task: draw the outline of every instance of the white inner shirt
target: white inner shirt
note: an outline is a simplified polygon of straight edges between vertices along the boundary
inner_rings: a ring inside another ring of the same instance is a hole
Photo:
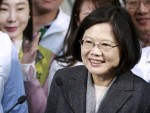
[[[94,85],[96,94],[96,110],[95,110],[97,113],[98,108],[102,101],[104,97],[104,95],[105,95],[108,88],[109,87],[103,86]]]

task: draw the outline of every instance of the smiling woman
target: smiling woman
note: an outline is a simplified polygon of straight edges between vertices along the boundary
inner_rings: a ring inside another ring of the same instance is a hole
[[[11,40],[15,45],[16,46],[18,55],[20,59],[20,61],[22,65],[22,69],[19,70],[22,71],[23,71],[23,76],[26,94],[29,108],[29,112],[34,109],[38,110],[42,108],[37,109],[37,108],[31,106],[30,103],[32,100],[33,99],[28,96],[31,96],[27,87],[29,83],[30,82],[25,82],[30,79],[27,78],[36,77],[36,72],[34,68],[35,59],[37,51],[39,38],[40,37],[40,33],[37,33],[33,39],[32,24],[32,1],[30,0],[3,0],[0,2],[2,2],[0,6],[0,29],[4,32],[8,34]],[[32,73],[31,73],[29,69],[33,69]],[[41,104],[39,105],[44,104],[39,102]],[[21,74],[18,76],[22,76]],[[33,84],[29,87],[33,86]],[[38,81],[36,78],[35,81],[37,80]]]
[[[1,18],[0,17],[1,30],[9,34],[10,38],[13,40],[22,40],[23,34],[23,32],[27,25],[29,18],[30,18],[29,13],[30,12],[29,8],[29,4],[27,0],[15,0],[15,2],[11,0],[12,1],[8,0],[4,0],[2,3],[0,10],[0,14]]]
[[[96,9],[84,19],[80,25],[74,40],[72,46],[73,57],[80,61],[83,61],[84,65],[61,69],[56,72],[51,86],[46,112],[47,113],[149,113],[150,111],[150,85],[140,78],[136,76],[130,71],[133,67],[139,60],[141,55],[141,49],[138,37],[139,36],[138,31],[134,25],[130,16],[125,9],[111,5],[103,7]]]
[[[82,60],[84,64],[91,73],[93,73],[93,77],[94,81],[96,78],[94,77],[98,76],[101,77],[106,80],[108,79],[108,82],[102,83],[104,82],[98,81],[100,82],[95,81],[95,84],[99,85],[107,85],[107,83],[109,84],[109,80],[111,80],[114,76],[112,70],[114,68],[118,66],[120,61],[120,51],[119,46],[115,46],[117,45],[117,42],[113,33],[111,24],[107,23],[104,23],[100,24],[96,24],[91,27],[85,31],[84,35],[82,39],[83,40],[83,44],[81,47],[81,54]],[[92,45],[93,46],[90,46],[88,45]],[[98,46],[95,46],[96,45]]]

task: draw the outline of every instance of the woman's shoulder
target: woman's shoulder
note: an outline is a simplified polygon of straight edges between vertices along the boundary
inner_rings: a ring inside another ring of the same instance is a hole
[[[11,41],[8,35],[7,34],[0,31],[0,54],[1,52],[0,57],[0,76],[6,79],[3,80],[7,80],[9,76],[11,68],[11,63],[12,59],[11,58],[12,46]]]
[[[56,72],[55,76],[57,76],[66,77],[64,78],[69,77],[69,78],[72,77],[77,77],[81,75],[82,72],[82,75],[86,74],[88,72],[86,68],[84,67],[86,66],[80,65],[79,66],[69,67],[64,68],[60,69],[57,71]]]
[[[52,80],[57,82],[59,80],[63,81],[64,83],[68,84],[68,81],[73,80],[74,81],[78,81],[76,82],[81,81],[85,81],[87,78],[88,72],[86,68],[84,67],[86,66],[80,65],[82,66],[77,66],[65,68],[60,69],[55,73],[54,80]]]
[[[2,43],[6,42],[7,44],[9,42],[10,44],[11,41],[9,36],[7,36],[9,35],[1,31],[0,32],[0,39],[1,41],[0,42]],[[4,42],[1,42],[2,41]]]
[[[58,70],[58,72],[67,72],[71,73],[77,71],[85,70],[86,69],[85,66],[81,65],[77,65],[77,66],[70,67],[66,67]]]
[[[68,64],[64,62],[56,61],[58,60],[53,60],[52,64],[51,65],[50,70],[55,70],[56,71],[63,68],[67,68]],[[69,67],[73,67],[83,65],[83,63],[78,61],[79,62],[77,62],[73,65]]]
[[[147,89],[147,90],[149,93],[150,95],[150,84],[147,82],[142,78],[134,74],[131,76],[133,76],[134,84],[135,87],[137,87],[137,89],[144,88],[142,89]]]
[[[131,71],[127,71],[129,72],[126,72],[122,74],[119,76],[118,75],[119,80],[123,81],[125,83],[123,84],[128,84],[129,86],[129,83],[131,87],[132,86],[138,89],[146,87],[148,87],[149,91],[150,89],[150,84],[147,82],[142,78],[138,76]]]

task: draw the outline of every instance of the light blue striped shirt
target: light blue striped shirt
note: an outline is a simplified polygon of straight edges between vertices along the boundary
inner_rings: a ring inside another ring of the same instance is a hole
[[[18,57],[15,46],[12,43],[11,54],[11,66],[9,75],[7,80],[5,84],[4,85],[4,90],[1,102],[4,113],[8,111],[12,106],[16,104],[19,97],[23,95],[25,95],[24,85],[22,71],[20,63],[18,59]],[[10,113],[28,113],[28,111],[27,102],[24,103],[15,107]],[[3,54],[2,52],[1,50],[1,54]],[[4,50],[5,52],[5,47]],[[6,58],[5,60],[7,60]]]

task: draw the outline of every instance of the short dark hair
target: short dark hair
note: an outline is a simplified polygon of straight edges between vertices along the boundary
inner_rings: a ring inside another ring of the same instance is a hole
[[[84,34],[87,29],[96,24],[104,23],[108,23],[107,22],[111,24],[115,37],[119,45],[120,51],[120,62],[118,66],[116,69],[117,73],[120,73],[129,70],[131,70],[134,66],[139,60],[141,56],[141,50],[140,41],[139,43],[140,36],[138,31],[134,25],[134,24],[130,16],[127,11],[123,8],[114,6],[112,5],[108,5],[110,6],[105,6],[97,9],[85,18],[81,24],[77,33],[76,38],[73,44],[72,49],[73,55],[77,60],[82,61],[81,56],[81,46],[79,42],[83,37]]]
[[[75,0],[72,10],[71,19],[69,27],[66,35],[64,41],[63,46],[60,52],[64,53],[56,57],[56,60],[62,62],[67,63],[67,66],[63,65],[61,66],[68,67],[74,65],[76,63],[76,59],[73,57],[72,56],[72,51],[71,46],[72,48],[72,43],[74,42],[77,29],[78,29],[78,24],[80,20],[79,17],[81,10],[82,5],[87,1],[88,2],[89,2],[94,5],[95,9],[100,7],[103,6],[110,4],[117,5],[115,6],[120,6],[120,4],[119,0]]]

